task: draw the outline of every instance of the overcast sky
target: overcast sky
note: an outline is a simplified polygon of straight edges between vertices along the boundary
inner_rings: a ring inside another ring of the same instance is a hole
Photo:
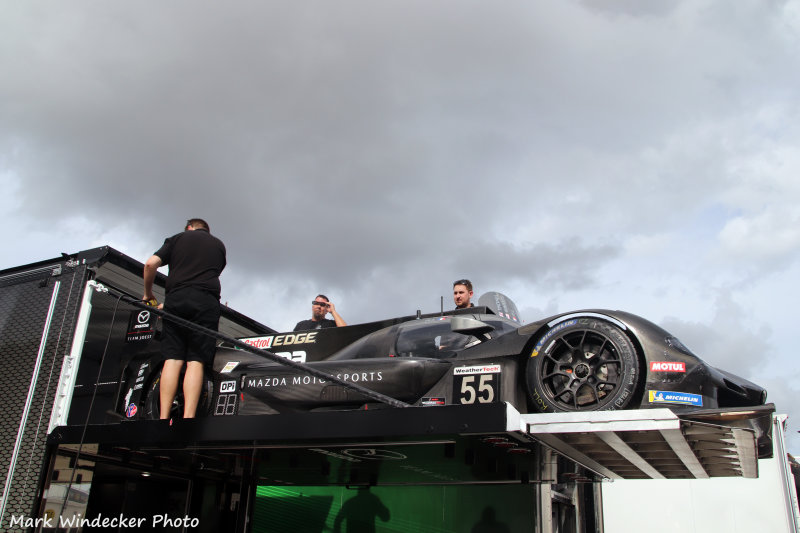
[[[766,386],[779,411],[789,413],[790,451],[800,455],[800,376],[796,317],[800,292],[800,1],[737,0],[488,2],[482,1],[309,1],[38,2],[4,1],[0,32],[0,221],[6,230],[0,270],[106,244],[142,261],[190,217],[204,217],[229,250],[222,300],[238,311],[281,331],[310,316],[310,302],[319,291],[328,295],[349,323],[438,310],[441,296],[450,307],[452,280],[472,278],[477,294],[496,289],[515,299],[524,321],[579,308],[612,308],[635,312],[671,330],[706,361]]]

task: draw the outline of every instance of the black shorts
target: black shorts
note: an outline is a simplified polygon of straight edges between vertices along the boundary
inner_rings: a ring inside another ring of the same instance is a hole
[[[184,327],[164,317],[162,344],[162,352],[165,359],[173,359],[187,361],[198,361],[207,366],[212,363],[216,348],[216,339],[201,332]],[[187,287],[170,292],[165,299],[165,311],[206,328],[217,331],[221,312],[219,300],[209,292]]]

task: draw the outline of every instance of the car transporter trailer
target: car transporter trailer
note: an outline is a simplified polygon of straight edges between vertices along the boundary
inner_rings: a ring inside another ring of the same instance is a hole
[[[129,420],[119,415],[122,370],[131,358],[145,351],[157,351],[155,317],[127,301],[141,291],[142,264],[106,246],[0,272],[0,352],[2,393],[0,465],[6,474],[0,501],[0,528],[6,531],[302,531],[353,530],[357,524],[374,531],[529,531],[537,533],[603,531],[602,481],[616,479],[691,479],[758,476],[758,446],[753,432],[744,426],[755,420],[770,428],[774,407],[699,411],[679,416],[667,409],[538,414],[521,414],[508,403],[352,410],[204,418],[172,421]],[[224,306],[219,332],[235,339],[276,333],[270,328]],[[164,276],[158,275],[157,296],[163,296]]]

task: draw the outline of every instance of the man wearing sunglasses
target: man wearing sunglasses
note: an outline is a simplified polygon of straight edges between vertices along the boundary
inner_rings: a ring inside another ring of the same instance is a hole
[[[312,318],[309,320],[305,320],[298,322],[293,331],[300,331],[325,328],[346,326],[347,325],[343,318],[338,314],[333,303],[324,295],[318,294],[312,303]],[[333,320],[325,318],[328,313],[332,314]]]

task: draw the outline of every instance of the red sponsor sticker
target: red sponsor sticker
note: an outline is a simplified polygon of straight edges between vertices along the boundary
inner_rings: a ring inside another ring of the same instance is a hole
[[[650,371],[657,372],[686,372],[686,366],[684,362],[665,362],[651,361],[650,364]]]

